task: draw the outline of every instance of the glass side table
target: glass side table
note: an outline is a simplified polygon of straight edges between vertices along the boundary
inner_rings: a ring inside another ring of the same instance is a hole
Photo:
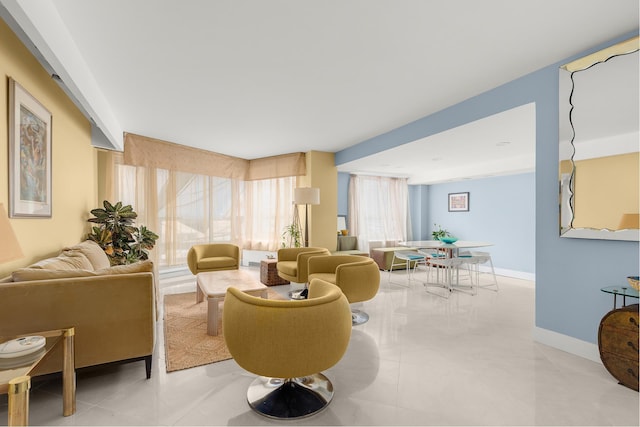
[[[622,307],[626,306],[626,297],[636,298],[636,299],[640,298],[638,291],[633,288],[629,286],[609,286],[601,288],[601,291],[606,293],[613,294],[614,298],[614,304],[613,308],[616,309],[617,299],[616,301],[618,295],[621,295],[623,299]]]
[[[62,345],[63,355],[62,377],[63,387],[63,416],[69,416],[75,413],[76,407],[75,388],[76,384],[75,371],[75,353],[74,342],[75,328],[60,329],[10,337],[0,337],[1,342],[11,339],[34,335],[44,336],[47,340],[44,349],[38,354],[37,358],[24,363],[18,361],[14,366],[10,366],[11,359],[5,359],[9,366],[4,367],[0,366],[0,394],[8,394],[8,426],[23,426],[28,425],[29,393],[31,380],[30,374],[39,363],[46,358],[56,346]]]

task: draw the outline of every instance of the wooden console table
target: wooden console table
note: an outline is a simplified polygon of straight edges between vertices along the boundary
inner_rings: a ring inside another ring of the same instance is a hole
[[[639,351],[638,347],[640,335],[639,322],[639,304],[626,305],[626,297],[638,298],[638,293],[634,288],[608,287],[601,290],[614,295],[614,308],[603,317],[600,323],[598,333],[598,346],[601,359],[607,371],[623,385],[637,391],[639,390]],[[617,309],[615,299],[619,295],[623,295],[623,306]]]

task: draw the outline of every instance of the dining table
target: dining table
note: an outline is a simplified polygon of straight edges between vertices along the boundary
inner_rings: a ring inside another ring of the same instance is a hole
[[[492,246],[493,243],[481,241],[474,241],[458,240],[452,243],[446,243],[439,240],[420,240],[418,241],[403,241],[398,243],[399,246],[416,249],[420,251],[429,250],[436,250],[439,255],[445,258],[464,258],[465,255],[460,256],[460,249],[471,249]],[[451,268],[447,268],[448,272],[447,277],[448,281],[447,286],[449,291],[453,290],[454,286]],[[456,275],[455,285],[458,285],[459,281],[459,275],[457,264],[455,268],[456,272],[455,277]]]
[[[459,240],[453,243],[445,243],[439,240],[420,240],[418,241],[407,241],[399,242],[398,245],[418,249],[444,249],[448,253],[450,257],[458,257],[460,249],[468,249],[492,246],[492,243],[481,241],[473,241]]]

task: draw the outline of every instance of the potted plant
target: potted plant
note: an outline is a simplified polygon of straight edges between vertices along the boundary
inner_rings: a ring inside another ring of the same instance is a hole
[[[282,234],[282,248],[291,247],[302,247],[301,238],[302,234],[300,224],[297,222],[293,222],[285,227]]]
[[[92,217],[87,221],[96,224],[87,237],[100,245],[109,258],[111,265],[130,264],[142,260],[148,259],[150,250],[154,247],[155,243],[159,236],[144,226],[136,227],[135,222],[137,214],[130,205],[123,206],[122,202],[118,202],[114,205],[106,200],[102,203],[104,207],[91,210]]]
[[[439,240],[443,237],[450,236],[452,235],[445,229],[444,229],[439,225],[434,223],[434,231],[432,232],[432,236],[434,240]]]

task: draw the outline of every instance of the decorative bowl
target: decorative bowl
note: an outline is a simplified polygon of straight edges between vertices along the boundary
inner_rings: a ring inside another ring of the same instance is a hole
[[[639,276],[627,276],[627,279],[630,285],[635,289],[639,291],[640,291]]]
[[[440,237],[440,239],[439,240],[446,244],[451,244],[455,243],[458,239],[457,237],[449,236],[443,236],[445,237]]]

